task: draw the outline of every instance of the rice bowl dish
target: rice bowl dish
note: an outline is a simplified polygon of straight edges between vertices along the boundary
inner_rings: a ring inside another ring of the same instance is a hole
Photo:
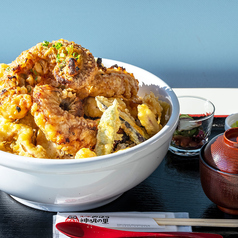
[[[86,210],[101,206],[114,200],[126,191],[137,185],[149,176],[160,164],[167,153],[172,137],[174,131],[177,125],[179,114],[179,106],[177,98],[172,89],[163,81],[156,76],[144,70],[129,64],[112,60],[102,59],[103,64],[107,67],[117,64],[124,68],[129,72],[132,72],[134,76],[138,81],[139,90],[138,94],[141,98],[147,93],[153,92],[154,95],[170,105],[171,111],[167,122],[156,134],[139,144],[125,150],[121,150],[115,153],[105,154],[99,156],[80,159],[71,158],[65,159],[47,159],[33,158],[0,151],[0,189],[9,194],[18,201],[28,206],[38,209],[49,211],[79,211]]]

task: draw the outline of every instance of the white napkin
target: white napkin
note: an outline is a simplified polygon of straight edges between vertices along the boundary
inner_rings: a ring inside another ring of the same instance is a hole
[[[120,212],[98,213],[78,213],[59,213],[53,216],[53,238],[66,238],[67,236],[58,231],[55,227],[57,223],[65,221],[67,219],[77,219],[81,222],[86,222],[93,225],[110,227],[115,225],[110,223],[115,220],[120,221],[121,219],[120,229],[130,231],[153,232],[174,232],[178,231],[185,232],[191,232],[192,230],[191,226],[161,226],[156,223],[153,219],[147,219],[150,218],[189,218],[188,213],[184,212],[179,213],[165,212]],[[135,218],[141,218],[138,220],[142,220],[142,218],[145,218],[145,225],[141,226],[133,227],[133,225],[129,222],[137,219]],[[114,219],[110,220],[109,225],[104,225],[102,221],[103,219],[107,219],[109,217]],[[124,224],[128,222],[131,224]],[[95,218],[92,220],[92,216]],[[96,216],[96,221],[95,219]]]

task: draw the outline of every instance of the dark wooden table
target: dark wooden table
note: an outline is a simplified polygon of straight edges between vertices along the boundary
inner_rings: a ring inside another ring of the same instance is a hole
[[[206,196],[203,191],[200,183],[199,170],[199,163],[198,156],[186,158],[173,155],[169,151],[161,164],[150,177],[134,188],[125,193],[112,203],[96,209],[90,210],[90,212],[106,212],[129,211],[139,211],[144,212],[148,211],[167,212],[188,212],[191,218],[238,218],[238,216],[231,216],[220,211]],[[54,213],[36,210],[25,206],[17,202],[4,192],[0,191],[0,238],[52,238],[52,225]],[[221,234],[225,238],[238,238],[238,228],[225,228],[203,227],[193,227],[193,231],[200,232],[204,232]],[[215,118],[211,137],[224,132],[224,119]]]

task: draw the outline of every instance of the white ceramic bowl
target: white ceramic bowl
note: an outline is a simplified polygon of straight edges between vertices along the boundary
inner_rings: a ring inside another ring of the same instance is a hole
[[[225,130],[227,130],[231,128],[231,125],[237,121],[238,121],[238,113],[236,113],[229,115],[225,120]]]
[[[101,206],[110,202],[117,198],[123,193],[137,185],[147,178],[159,165],[167,153],[170,142],[178,121],[179,115],[179,104],[176,95],[166,83],[154,75],[140,68],[124,63],[116,61],[103,59],[104,66],[109,66],[117,64],[126,68],[128,72],[132,72],[136,78],[140,81],[140,95],[152,91],[171,104],[172,112],[168,122],[161,131],[151,138],[144,142],[130,149],[113,154],[104,156],[79,160],[70,159],[63,160],[38,159],[19,156],[0,151],[0,190],[9,194],[18,201],[28,206],[38,209],[49,211],[79,211],[86,210]]]

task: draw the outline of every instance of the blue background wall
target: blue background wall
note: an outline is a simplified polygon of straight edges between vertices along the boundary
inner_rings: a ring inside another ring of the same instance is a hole
[[[0,62],[8,63],[12,61],[23,51],[44,40],[52,41],[62,38],[75,42],[90,50],[95,56],[123,61],[143,68],[160,77],[172,87],[238,87],[238,0],[148,0],[94,1],[90,0],[84,1],[70,0],[48,1],[44,0],[38,1],[29,0],[25,1],[13,1],[1,1],[0,27],[1,31],[0,44]]]

